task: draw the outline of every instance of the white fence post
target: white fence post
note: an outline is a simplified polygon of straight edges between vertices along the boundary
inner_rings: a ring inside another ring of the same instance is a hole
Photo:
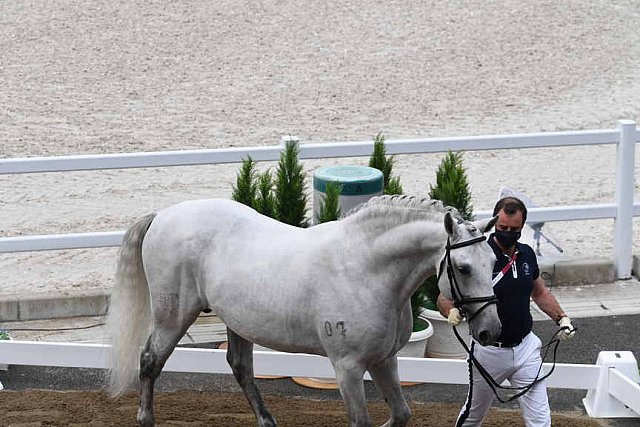
[[[631,120],[618,120],[619,140],[617,146],[616,190],[615,194],[616,216],[614,223],[614,234],[613,259],[616,278],[621,279],[629,279],[631,275],[633,257],[632,250],[632,239],[634,192],[634,178],[635,146],[637,138],[636,122]]]
[[[637,362],[631,351],[601,351],[598,356],[596,364],[601,369],[596,387],[589,389],[583,403],[589,416],[595,418],[638,418],[640,414],[640,388],[638,384],[640,380]]]
[[[280,144],[283,150],[286,148],[286,144],[289,142],[294,142],[299,144],[301,139],[297,136],[293,135],[283,135],[280,140]]]

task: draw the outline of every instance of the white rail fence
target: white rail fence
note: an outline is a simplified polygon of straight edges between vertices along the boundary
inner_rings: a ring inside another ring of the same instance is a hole
[[[605,144],[617,144],[615,202],[608,204],[532,208],[528,217],[537,222],[614,218],[614,261],[617,278],[630,278],[632,262],[632,228],[634,216],[640,216],[640,204],[634,202],[634,179],[635,147],[640,135],[634,121],[618,121],[617,129],[604,130],[468,137],[386,140],[387,153],[395,154],[430,153],[461,150],[466,151]],[[10,174],[196,165],[240,162],[249,155],[256,161],[278,161],[283,146],[239,148],[141,153],[10,159],[0,159],[0,174]],[[549,387],[588,390],[584,403],[589,414],[594,417],[640,417],[640,391],[637,363],[631,352],[601,352],[596,365],[558,364],[548,383]],[[0,364],[101,368],[108,367],[107,345],[8,341],[0,341]],[[0,253],[120,246],[124,231],[109,232],[30,236],[0,238]],[[318,356],[269,352],[255,352],[255,374],[267,375],[332,377],[334,373],[328,360]],[[466,384],[468,377],[466,362],[460,360],[409,358],[400,358],[399,366],[401,381]],[[163,369],[169,371],[230,374],[223,350],[191,349],[180,348],[175,351]],[[370,156],[373,146],[373,141],[321,144],[304,144],[300,146],[300,159]],[[490,212],[475,212],[479,217],[487,216]]]
[[[606,144],[617,144],[615,203],[534,208],[530,210],[529,218],[535,222],[567,221],[614,218],[614,237],[613,258],[616,277],[624,280],[631,277],[633,259],[632,230],[634,216],[640,216],[640,203],[634,203],[634,183],[635,145],[639,140],[639,132],[634,121],[620,120],[616,129],[601,130],[464,137],[389,140],[385,142],[388,154],[408,154],[445,152],[449,150],[466,151]],[[0,174],[13,174],[154,167],[183,166],[210,164],[239,163],[249,155],[256,161],[278,161],[283,145],[264,147],[213,149],[117,154],[5,159],[0,159]],[[103,232],[25,236],[0,238],[0,253],[119,246],[125,231]],[[300,159],[307,159],[368,156],[372,153],[373,140],[355,142],[304,144],[300,145]],[[487,216],[490,212],[475,212],[480,217]]]
[[[557,364],[553,373],[546,381],[548,387],[556,388],[588,390],[584,403],[590,417],[619,417],[640,418],[640,388],[636,361],[632,353],[628,352],[601,352],[596,365],[574,364]],[[0,364],[26,365],[105,369],[109,367],[108,344],[94,344],[50,343],[22,341],[0,341]],[[254,370],[256,375],[272,375],[298,377],[334,377],[335,373],[328,359],[324,357],[306,354],[295,354],[266,351],[254,351]],[[468,367],[466,361],[454,359],[412,358],[400,357],[399,362],[399,372],[401,381],[454,384],[468,384]],[[226,350],[177,348],[168,360],[163,370],[177,372],[223,374],[232,374],[226,359]],[[543,369],[546,374],[552,366],[546,362]]]

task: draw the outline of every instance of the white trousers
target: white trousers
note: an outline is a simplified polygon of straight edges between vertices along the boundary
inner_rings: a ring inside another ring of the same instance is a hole
[[[507,378],[512,386],[521,387],[529,385],[535,378],[542,362],[540,353],[542,342],[532,331],[523,340],[518,346],[511,348],[500,348],[492,346],[483,347],[476,343],[474,347],[474,356],[499,385]],[[465,403],[460,412],[456,426],[481,426],[484,419],[495,397],[494,393],[490,387],[474,366],[473,371],[473,382]],[[517,399],[526,427],[547,427],[551,425],[550,411],[545,382],[541,381],[534,386],[526,393]],[[545,373],[541,372],[540,377]]]

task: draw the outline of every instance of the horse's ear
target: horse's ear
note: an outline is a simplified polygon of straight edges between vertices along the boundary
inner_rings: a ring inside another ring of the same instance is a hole
[[[450,212],[446,212],[444,218],[444,223],[445,229],[447,233],[454,241],[457,236],[458,232],[458,227],[457,222],[453,217]]]
[[[476,227],[484,233],[485,233],[491,230],[494,226],[499,218],[498,214],[492,218],[488,218],[483,220],[477,221],[472,224],[476,226]]]

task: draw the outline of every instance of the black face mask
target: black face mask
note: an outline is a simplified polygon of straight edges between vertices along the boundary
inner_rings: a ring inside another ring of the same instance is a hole
[[[521,236],[521,232],[517,231],[503,230],[495,230],[495,236],[498,242],[505,248],[511,248],[517,241]]]

